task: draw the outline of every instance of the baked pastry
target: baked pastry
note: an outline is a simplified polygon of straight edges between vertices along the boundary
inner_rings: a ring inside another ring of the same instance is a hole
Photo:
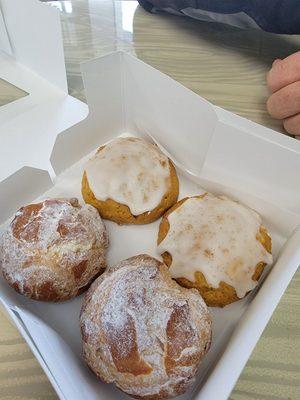
[[[51,301],[60,301],[69,299],[81,293],[106,267],[105,257],[108,244],[108,238],[105,227],[96,209],[89,205],[80,206],[77,199],[47,199],[40,203],[27,205],[19,210],[0,240],[0,268],[6,281],[19,293],[36,300]]]
[[[188,290],[179,286],[171,277],[166,266],[157,260],[147,255],[140,255],[128,259],[109,269],[93,283],[86,295],[81,312],[80,320],[83,344],[83,356],[89,367],[99,378],[108,383],[114,383],[120,389],[135,398],[144,399],[162,399],[182,394],[193,379],[200,361],[208,350],[211,342],[211,317],[203,300],[196,290]]]
[[[184,287],[198,289],[207,305],[222,307],[242,298],[256,286],[264,268],[268,264],[272,263],[271,246],[271,239],[266,229],[262,224],[261,217],[253,210],[224,196],[215,197],[211,194],[206,194],[183,199],[171,208],[164,216],[160,224],[158,236],[158,250],[167,266],[169,266],[171,275]]]
[[[136,137],[127,137],[125,138],[118,138],[99,148],[95,156],[87,162],[82,181],[82,194],[85,201],[98,209],[102,217],[116,222],[120,224],[146,224],[158,219],[166,210],[176,203],[178,196],[179,184],[175,168],[170,160],[159,149],[156,145]]]

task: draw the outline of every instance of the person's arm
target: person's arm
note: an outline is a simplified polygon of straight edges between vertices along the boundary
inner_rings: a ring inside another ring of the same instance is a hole
[[[262,29],[269,32],[278,33],[295,34],[300,33],[300,0],[253,0],[249,1],[239,0],[139,0],[139,3],[149,12],[164,11],[176,13],[203,20],[221,22],[240,27],[253,27]]]

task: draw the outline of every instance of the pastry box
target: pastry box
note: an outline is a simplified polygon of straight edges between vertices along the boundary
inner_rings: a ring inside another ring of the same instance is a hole
[[[45,25],[53,30],[55,39],[59,40],[59,25],[56,11],[34,0],[0,0],[2,12],[2,28],[6,27],[6,34],[20,46],[19,54],[1,55],[19,70],[25,69],[23,82],[16,79],[12,82],[30,93],[36,86],[28,86],[31,77],[45,84],[45,98],[20,99],[12,105],[0,108],[1,140],[0,198],[2,231],[16,210],[28,202],[47,197],[77,197],[82,201],[80,190],[83,165],[99,146],[120,135],[132,135],[146,138],[156,143],[174,161],[180,180],[180,198],[209,191],[216,194],[223,194],[240,201],[259,212],[273,239],[274,263],[265,272],[256,289],[244,299],[223,308],[211,308],[213,319],[213,338],[211,348],[201,365],[194,384],[180,399],[227,399],[276,306],[300,263],[300,142],[258,125],[213,105],[165,75],[139,60],[123,52],[116,52],[82,64],[82,70],[88,106],[67,95],[64,71],[61,65],[56,71],[56,81],[48,76],[42,76],[37,64],[45,56],[37,43],[34,47],[35,55],[31,57],[32,63],[19,56],[29,45],[18,31],[22,30],[21,18],[18,24],[12,23],[10,3],[16,7],[26,2],[32,12],[43,13]],[[99,382],[81,359],[81,343],[78,319],[83,296],[63,303],[40,303],[18,295],[0,278],[0,300],[37,358],[60,398],[64,400],[105,400],[130,398],[110,385]],[[140,226],[121,226],[105,220],[110,239],[108,263],[113,264],[130,256],[146,253],[157,257],[156,241],[159,222]],[[6,70],[4,60],[1,64],[1,73]],[[26,26],[32,16],[28,14]]]

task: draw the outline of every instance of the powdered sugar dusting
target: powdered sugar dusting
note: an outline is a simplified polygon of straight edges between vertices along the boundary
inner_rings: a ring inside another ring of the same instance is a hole
[[[197,292],[182,288],[169,277],[167,268],[156,260],[148,256],[137,256],[124,261],[110,269],[93,284],[82,311],[81,324],[83,334],[85,357],[92,369],[105,380],[110,382],[114,381],[121,389],[130,394],[140,396],[156,394],[163,390],[170,395],[176,394],[179,387],[184,388],[190,382],[196,371],[198,363],[203,356],[211,335],[211,323],[207,307]],[[184,309],[186,320],[177,313]],[[187,332],[186,338],[182,336],[181,332]],[[176,338],[171,335],[180,332]]]
[[[22,207],[16,214],[14,219],[3,235],[0,242],[0,263],[4,277],[21,293],[30,297],[43,299],[43,290],[47,290],[56,294],[57,300],[75,296],[80,288],[85,286],[105,265],[105,256],[108,240],[105,227],[96,209],[89,205],[80,206],[77,199],[64,200],[60,199],[47,199],[40,203]]]

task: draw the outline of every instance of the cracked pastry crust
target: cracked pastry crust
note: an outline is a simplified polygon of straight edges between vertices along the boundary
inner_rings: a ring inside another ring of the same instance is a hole
[[[86,290],[90,284],[106,267],[105,257],[108,244],[108,238],[104,224],[96,209],[89,205],[80,206],[77,199],[47,199],[39,203],[24,206],[17,212],[13,220],[0,239],[0,269],[8,284],[19,293],[35,300],[48,301],[63,301],[74,297]]]
[[[109,269],[94,282],[86,295],[80,318],[84,359],[92,371],[102,380],[108,383],[113,383],[121,390],[135,398],[144,399],[160,399],[172,397],[182,394],[193,380],[200,362],[210,347],[211,339],[211,317],[203,300],[196,290],[189,290],[181,287],[171,278],[165,265],[152,257],[145,255],[139,255],[123,261]]]

